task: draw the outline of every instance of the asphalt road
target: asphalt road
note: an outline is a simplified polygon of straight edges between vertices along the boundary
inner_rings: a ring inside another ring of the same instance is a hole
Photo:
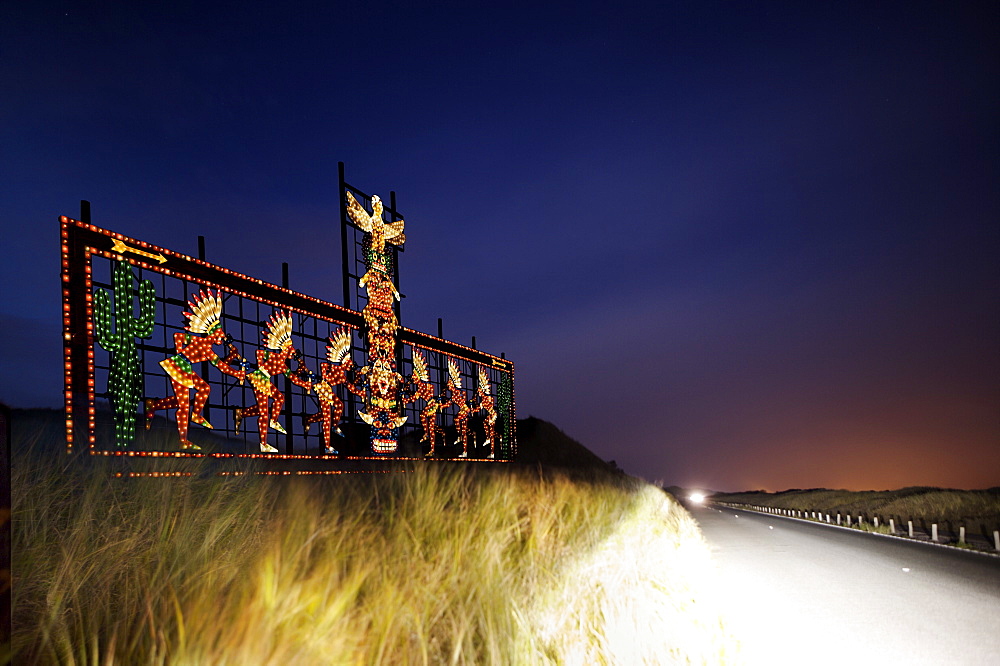
[[[893,664],[977,665],[1000,664],[1000,557],[987,556],[791,519],[723,508],[689,507],[710,546],[717,573],[718,591],[731,628],[740,636],[746,664],[844,665]]]

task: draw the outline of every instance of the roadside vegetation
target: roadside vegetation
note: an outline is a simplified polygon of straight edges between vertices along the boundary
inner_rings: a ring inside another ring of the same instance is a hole
[[[959,490],[924,487],[909,487],[890,491],[856,491],[817,489],[796,489],[775,493],[760,491],[740,493],[715,493],[711,499],[720,502],[755,505],[808,512],[816,511],[833,516],[839,514],[866,518],[866,528],[876,530],[871,524],[875,515],[881,519],[878,531],[888,532],[886,524],[891,517],[899,530],[906,527],[906,521],[911,520],[923,526],[937,523],[952,533],[963,525],[972,533],[980,534],[992,540],[992,531],[1000,528],[1000,487],[983,490]]]
[[[355,664],[736,663],[738,644],[728,633],[712,599],[702,593],[712,575],[707,548],[693,519],[661,490],[621,474],[566,474],[538,467],[418,465],[396,474],[271,477],[250,474],[223,479],[203,472],[184,478],[114,478],[100,459],[79,460],[57,452],[59,435],[36,424],[15,422],[13,449],[13,661],[36,664]]]

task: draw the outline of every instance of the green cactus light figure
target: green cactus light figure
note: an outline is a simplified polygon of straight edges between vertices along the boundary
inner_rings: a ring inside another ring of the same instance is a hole
[[[96,294],[94,314],[97,342],[110,353],[110,369],[108,381],[108,391],[115,414],[115,437],[117,446],[126,446],[135,439],[136,411],[141,398],[142,380],[136,338],[150,338],[153,332],[155,311],[155,293],[153,283],[149,280],[140,281],[138,289],[138,316],[134,315],[133,294],[133,280],[137,280],[130,267],[123,259],[114,266],[113,277],[114,304],[112,308],[108,291],[98,290]]]
[[[510,372],[503,372],[500,376],[497,401],[497,409],[501,418],[501,442],[501,458],[509,460],[513,458],[514,452],[511,445],[514,425],[512,416],[514,412],[513,407],[513,382]]]

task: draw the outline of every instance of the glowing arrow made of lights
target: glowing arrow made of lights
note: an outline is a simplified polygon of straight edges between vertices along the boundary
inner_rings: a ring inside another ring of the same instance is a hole
[[[112,251],[124,254],[125,252],[129,252],[156,260],[159,264],[164,264],[168,259],[159,253],[152,253],[129,246],[120,240],[114,238]]]

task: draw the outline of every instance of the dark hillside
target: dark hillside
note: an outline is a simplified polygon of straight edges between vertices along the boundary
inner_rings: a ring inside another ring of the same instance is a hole
[[[603,471],[618,471],[616,466],[603,460],[581,444],[567,435],[552,423],[531,416],[517,422],[518,463],[530,465],[540,465],[545,467],[580,468],[597,469]]]

